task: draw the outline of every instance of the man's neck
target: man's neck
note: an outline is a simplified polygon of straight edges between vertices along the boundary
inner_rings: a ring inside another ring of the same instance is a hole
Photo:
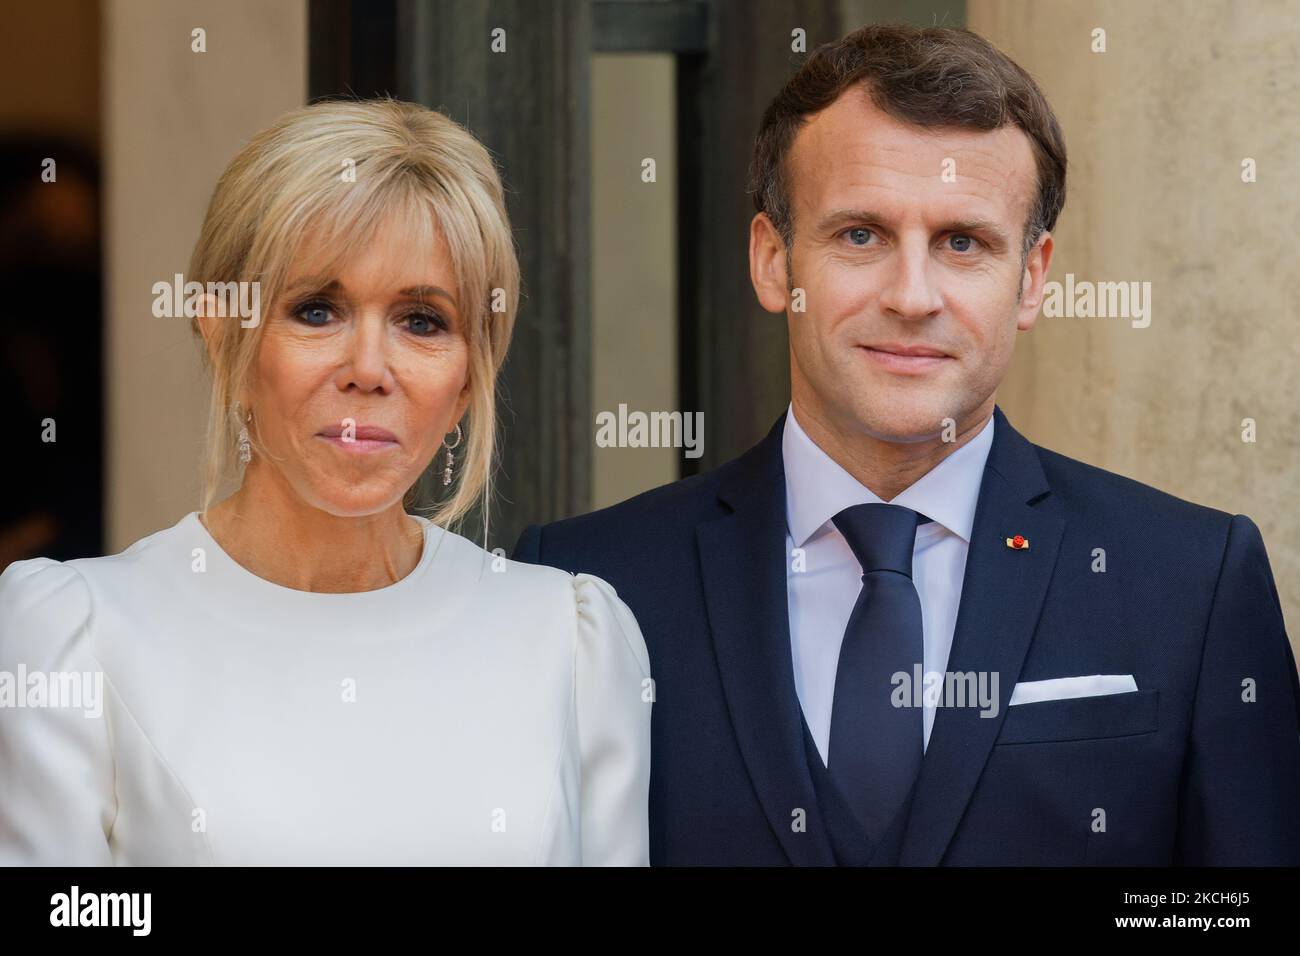
[[[889,502],[981,432],[993,413],[995,399],[991,396],[986,402],[959,422],[953,440],[945,441],[943,433],[916,442],[892,442],[858,430],[851,431],[838,427],[815,406],[793,399],[792,406],[796,421],[812,441],[836,463],[883,501]]]

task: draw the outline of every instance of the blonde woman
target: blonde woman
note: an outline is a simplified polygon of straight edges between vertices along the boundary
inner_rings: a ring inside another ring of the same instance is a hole
[[[258,282],[263,313],[256,322],[225,316],[216,295],[204,297],[195,322],[213,377],[204,507],[114,556],[65,562],[42,559],[14,563],[0,578],[0,671],[27,674],[22,705],[0,711],[0,864],[646,864],[651,692],[646,644],[630,612],[603,580],[499,559],[448,528],[487,492],[492,468],[496,377],[507,350],[518,297],[518,270],[499,179],[488,153],[468,132],[442,115],[409,103],[327,102],[292,111],[248,143],[217,183],[186,278],[200,283]],[[430,467],[447,496],[433,519],[406,513],[407,494]],[[233,471],[239,490],[214,505],[217,489]]]

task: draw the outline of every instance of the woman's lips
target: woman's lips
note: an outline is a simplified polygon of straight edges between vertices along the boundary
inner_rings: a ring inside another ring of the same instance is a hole
[[[316,437],[323,439],[343,451],[353,453],[370,453],[394,449],[400,446],[397,438],[392,432],[378,426],[360,425],[349,428],[339,425],[330,425],[318,432]]]
[[[861,346],[862,350],[878,365],[888,371],[905,374],[922,374],[930,371],[950,360],[952,357],[927,347]]]

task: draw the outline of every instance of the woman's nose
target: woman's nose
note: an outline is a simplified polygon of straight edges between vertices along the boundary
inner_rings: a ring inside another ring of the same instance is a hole
[[[354,388],[362,392],[387,391],[391,389],[392,381],[388,339],[384,322],[381,317],[361,316],[353,322],[346,346],[347,351],[339,371],[339,387],[344,390]]]

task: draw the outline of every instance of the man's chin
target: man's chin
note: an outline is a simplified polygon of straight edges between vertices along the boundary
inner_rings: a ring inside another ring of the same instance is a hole
[[[858,430],[879,440],[902,444],[925,442],[944,438],[945,434],[953,435],[964,414],[959,408],[934,400],[916,402],[903,399],[875,405],[868,409],[857,409],[852,413]]]

